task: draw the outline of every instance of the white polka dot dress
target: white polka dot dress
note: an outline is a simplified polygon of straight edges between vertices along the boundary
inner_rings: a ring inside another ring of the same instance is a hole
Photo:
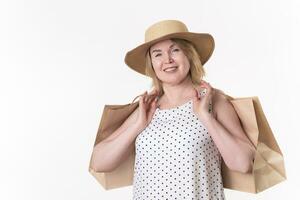
[[[193,101],[191,100],[184,104],[175,108],[162,110],[157,108],[151,121],[147,127],[138,135],[135,141],[136,155],[135,159],[133,185],[133,200],[179,200],[183,199],[192,200],[225,200],[221,174],[221,156],[211,137],[201,122],[193,112]]]

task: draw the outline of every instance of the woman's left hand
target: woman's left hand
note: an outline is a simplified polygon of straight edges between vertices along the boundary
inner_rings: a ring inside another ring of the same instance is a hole
[[[212,98],[215,92],[213,87],[207,82],[202,80],[200,84],[200,87],[205,88],[204,91],[206,88],[206,94],[202,96],[200,96],[199,90],[198,92],[195,88],[194,91],[195,91],[195,95],[193,99],[193,109],[194,113],[198,116],[200,120],[205,120],[209,118],[209,117],[213,117],[212,113],[210,111],[209,113],[210,105],[211,101],[212,103]]]

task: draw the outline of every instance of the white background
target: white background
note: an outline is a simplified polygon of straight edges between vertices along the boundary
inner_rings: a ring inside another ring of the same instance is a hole
[[[192,32],[208,32],[214,36],[216,44],[214,53],[205,66],[207,73],[206,80],[216,87],[235,97],[258,96],[277,140],[284,155],[288,180],[256,195],[233,191],[225,190],[227,199],[298,199],[299,173],[299,133],[298,129],[299,97],[298,89],[300,85],[297,55],[299,46],[299,35],[300,15],[296,13],[300,10],[299,3],[285,0],[258,0],[240,1],[236,0],[218,1],[214,0],[182,1],[117,1],[39,0],[14,1],[2,0],[0,4],[0,128],[0,199],[7,200],[17,199],[40,200],[131,199],[132,186],[105,191],[88,172],[88,165],[104,104],[127,104],[137,95],[150,89],[150,79],[136,73],[125,65],[124,58],[126,52],[143,42],[145,29],[154,22],[165,19],[177,19],[183,21]]]

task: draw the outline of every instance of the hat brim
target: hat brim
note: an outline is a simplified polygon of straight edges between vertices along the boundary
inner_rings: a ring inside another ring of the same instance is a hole
[[[202,65],[204,65],[208,60],[211,56],[213,52],[215,44],[214,39],[210,34],[206,33],[181,32],[177,32],[179,33],[174,33],[166,35],[157,39],[144,43],[131,50],[127,52],[124,60],[127,65],[134,70],[139,73],[146,75],[145,71],[146,55],[147,52],[151,45],[155,44],[155,43],[160,41],[166,39],[174,38],[185,39],[193,43],[200,57]]]

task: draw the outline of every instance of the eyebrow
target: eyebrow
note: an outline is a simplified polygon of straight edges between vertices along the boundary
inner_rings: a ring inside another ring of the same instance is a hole
[[[154,49],[151,54],[153,54],[155,52],[161,52],[161,50],[159,49]],[[177,44],[174,43],[170,45],[169,48],[171,48]]]

